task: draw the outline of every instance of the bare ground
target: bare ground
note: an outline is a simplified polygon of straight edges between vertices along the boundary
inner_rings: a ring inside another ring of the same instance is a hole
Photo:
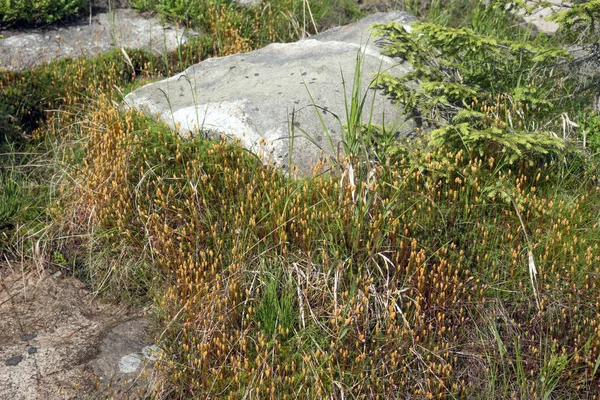
[[[0,398],[13,400],[30,399],[59,399],[144,398],[150,391],[149,386],[152,381],[152,362],[142,354],[152,342],[147,333],[149,323],[142,310],[130,310],[126,308],[101,302],[80,281],[69,277],[50,275],[45,270],[23,269],[13,264],[0,264]]]

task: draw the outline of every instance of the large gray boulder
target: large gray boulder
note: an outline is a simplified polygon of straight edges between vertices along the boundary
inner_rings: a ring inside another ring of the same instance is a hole
[[[226,136],[239,139],[242,145],[256,153],[265,155],[279,166],[287,167],[290,161],[304,174],[308,174],[323,155],[337,155],[343,135],[342,124],[346,122],[346,111],[349,105],[358,52],[364,55],[362,70],[362,90],[368,94],[363,120],[367,121],[372,114],[374,124],[397,122],[398,135],[408,136],[413,131],[408,124],[402,124],[402,110],[383,95],[368,88],[376,72],[385,71],[398,75],[405,74],[409,67],[395,59],[380,54],[380,48],[368,30],[372,24],[393,21],[405,24],[416,19],[402,11],[376,14],[350,25],[333,29],[307,39],[288,44],[273,44],[253,52],[206,60],[171,78],[144,86],[126,96],[125,104],[142,110],[166,123],[184,137],[201,133],[213,136]],[[345,80],[347,100],[343,97]]]

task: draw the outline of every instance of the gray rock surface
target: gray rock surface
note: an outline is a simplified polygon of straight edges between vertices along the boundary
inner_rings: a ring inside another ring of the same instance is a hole
[[[105,335],[99,347],[99,356],[90,362],[95,374],[102,379],[107,379],[116,373],[125,374],[138,371],[144,358],[142,350],[153,343],[146,333],[148,321],[142,318],[136,318],[129,321],[124,322],[118,325]],[[120,366],[117,371],[114,366]]]
[[[367,89],[377,71],[387,71],[398,76],[407,72],[408,66],[381,54],[368,29],[372,24],[393,21],[408,23],[415,18],[403,12],[375,14],[353,24],[333,29],[307,39],[288,44],[273,44],[253,52],[206,60],[169,79],[147,85],[132,92],[125,99],[126,106],[138,108],[165,122],[185,137],[202,132],[213,137],[223,135],[240,140],[243,146],[258,154],[265,155],[279,166],[288,166],[293,141],[292,163],[298,167],[301,173],[308,174],[323,154],[336,154],[342,137],[342,124],[346,122],[346,103],[344,99],[344,80],[349,103],[358,52],[364,52],[364,63],[362,67],[362,89],[368,96],[364,121],[368,119],[371,108],[371,101],[374,95],[373,118],[375,123],[402,121],[402,111],[383,95]],[[409,124],[399,124],[399,135],[408,135],[413,132]],[[330,143],[317,114],[317,108],[322,116],[323,122],[331,136]]]
[[[249,6],[247,7],[253,6],[257,6],[261,4],[262,2],[262,0],[234,0],[234,2],[240,5],[245,6]]]
[[[72,25],[22,30],[7,30],[0,32],[5,38],[0,40],[0,67],[12,70],[19,70],[33,67],[61,57],[71,57],[94,56],[115,47],[136,48],[148,49],[158,53],[175,50],[180,43],[186,43],[188,36],[195,34],[171,24],[164,24],[156,18],[148,18],[130,9],[118,9],[110,12],[101,12],[93,15],[91,25],[87,19]]]

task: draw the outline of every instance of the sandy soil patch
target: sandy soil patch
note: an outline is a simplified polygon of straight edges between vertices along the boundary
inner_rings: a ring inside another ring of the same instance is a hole
[[[0,398],[13,400],[30,399],[69,399],[102,398],[113,396],[117,398],[142,398],[148,391],[152,376],[151,346],[153,342],[147,333],[149,321],[142,310],[133,310],[101,302],[79,281],[73,278],[49,274],[45,271],[21,271],[0,265]]]

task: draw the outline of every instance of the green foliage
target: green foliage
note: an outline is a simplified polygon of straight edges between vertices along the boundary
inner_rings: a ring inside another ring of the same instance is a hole
[[[360,130],[361,144],[369,158],[373,161],[384,164],[389,160],[397,160],[406,154],[406,146],[397,137],[398,124],[390,124],[386,126],[371,123],[361,125]]]
[[[404,58],[414,69],[401,78],[382,73],[375,82],[415,117],[418,123],[440,128],[431,133],[432,144],[440,146],[448,143],[457,150],[465,147],[470,154],[490,157],[503,156],[511,164],[522,159],[544,161],[550,156],[560,156],[566,147],[552,130],[558,127],[555,122],[559,115],[587,98],[585,93],[576,99],[571,95],[579,83],[567,66],[571,58],[567,51],[559,47],[486,35],[467,27],[453,28],[430,23],[414,23],[408,31],[402,24],[377,25],[374,30],[388,40],[384,54]],[[479,15],[485,15],[486,10],[493,14],[498,12],[493,3],[486,8],[480,8]]]
[[[359,18],[361,14],[352,0],[307,1],[303,0],[272,0],[261,3],[260,7],[251,7],[224,0],[132,0],[132,6],[139,10],[152,10],[169,19],[180,22],[213,36],[216,52],[221,55],[243,52],[258,48],[273,42],[288,42],[331,26],[343,24]]]
[[[344,149],[344,156],[357,157],[363,148],[363,127],[368,127],[371,123],[364,124],[363,119],[367,110],[364,105],[367,105],[368,92],[363,93],[362,86],[362,69],[365,55],[359,51],[357,54],[350,95],[348,97],[346,82],[342,73],[342,84],[344,96],[345,112],[345,119],[346,123],[343,127],[342,142]],[[373,116],[369,115],[369,122]]]
[[[527,134],[522,132],[514,133],[492,126],[485,129],[476,129],[469,123],[460,123],[446,126],[431,132],[431,143],[438,146],[448,145],[455,149],[465,148],[468,152],[475,151],[474,155],[483,159],[500,156],[510,164],[523,160],[528,160],[532,165],[535,158],[547,155],[561,156],[565,146],[562,140],[546,132],[538,132]]]
[[[4,173],[0,174],[0,229],[7,225],[11,224],[15,217],[23,207],[22,203],[24,182],[18,179],[12,174],[9,172]]]
[[[193,37],[181,45],[175,50],[167,54],[166,65],[161,66],[161,69],[153,72],[154,74],[159,73],[165,73],[168,75],[172,75],[179,72],[182,72],[190,66],[198,63],[214,55],[214,43],[211,37],[201,35],[197,37]]]
[[[295,300],[296,297],[293,283],[281,277],[281,269],[277,268],[264,274],[261,292],[262,296],[258,305],[256,318],[260,323],[260,328],[270,337],[274,335],[280,329],[288,335],[294,330],[298,315],[298,311]]]
[[[380,25],[376,27],[376,32],[384,36],[391,42],[384,50],[385,54],[404,58],[412,64],[414,71],[396,82],[416,81],[427,88],[431,86],[431,82],[438,82],[436,87],[440,88],[438,96],[454,92],[454,100],[442,101],[457,106],[463,106],[461,99],[470,102],[475,92],[480,99],[490,94],[511,93],[537,78],[541,80],[552,73],[550,68],[557,63],[569,60],[570,56],[565,50],[558,48],[536,47],[532,45],[480,35],[467,28],[450,28],[428,23],[414,23],[410,33],[400,24]],[[538,86],[537,90],[540,97],[558,87]],[[392,79],[385,77],[384,86],[390,86]]]
[[[597,111],[588,111],[581,112],[578,119],[580,138],[589,148],[593,155],[600,156],[600,113]]]
[[[35,25],[52,23],[72,16],[81,11],[86,9],[89,0],[0,0],[0,24],[5,25],[13,25],[20,24]]]
[[[565,10],[556,13],[551,16],[549,20],[556,22],[560,25],[560,29],[559,34],[562,34],[572,41],[585,42],[593,41],[598,43],[598,35],[600,32],[599,26],[600,20],[600,0],[593,0],[582,2],[575,2]]]
[[[407,11],[416,16],[418,20],[456,28],[468,27],[478,34],[513,40],[531,38],[531,32],[521,26],[514,19],[508,11],[514,12],[524,9],[525,3],[519,0],[515,1],[499,0],[486,1],[478,0],[405,0],[403,5]]]
[[[1,142],[0,147],[0,254],[8,249],[17,230],[28,224],[39,228],[38,219],[44,212],[47,200],[47,187],[39,183],[41,174],[27,164],[35,164],[39,155],[37,149],[27,146],[17,146],[11,143]]]
[[[136,9],[142,11],[156,11],[167,17],[173,18],[183,22],[194,23],[200,17],[206,16],[208,11],[217,4],[220,4],[219,0],[197,1],[173,0],[132,0],[132,6]]]

